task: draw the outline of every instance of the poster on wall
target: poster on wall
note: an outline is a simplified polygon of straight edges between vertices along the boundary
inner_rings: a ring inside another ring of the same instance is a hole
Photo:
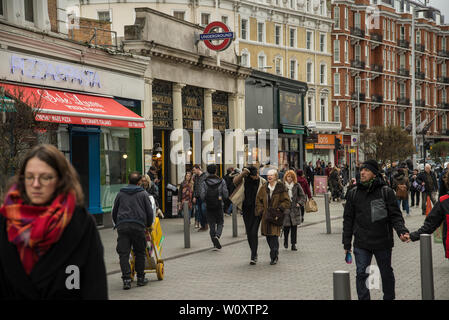
[[[299,94],[280,90],[279,93],[279,119],[281,124],[288,125],[303,125],[302,113],[301,97]]]
[[[327,185],[328,185],[327,181],[328,177],[326,176],[314,176],[314,186],[315,194],[322,194],[327,193]]]

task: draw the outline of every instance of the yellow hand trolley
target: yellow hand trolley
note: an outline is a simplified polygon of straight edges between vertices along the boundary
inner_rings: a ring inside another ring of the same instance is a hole
[[[146,237],[147,243],[145,253],[146,251],[145,268],[145,273],[156,273],[158,280],[164,280],[164,262],[161,258],[162,244],[165,238],[162,233],[162,231],[159,217],[156,217],[152,226],[146,229]],[[135,268],[135,256],[133,251],[131,251],[130,258],[131,278],[133,281],[136,273]]]

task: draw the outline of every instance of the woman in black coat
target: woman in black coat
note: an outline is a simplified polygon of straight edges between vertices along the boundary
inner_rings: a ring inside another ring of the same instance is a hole
[[[0,299],[108,299],[103,247],[93,218],[83,206],[83,194],[76,172],[60,151],[51,145],[41,145],[32,149],[26,156],[18,173],[14,178],[0,210]]]

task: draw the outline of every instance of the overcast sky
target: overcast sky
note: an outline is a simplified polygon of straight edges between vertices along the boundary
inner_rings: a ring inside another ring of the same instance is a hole
[[[430,0],[429,4],[430,6],[438,8],[445,17],[445,24],[448,24],[449,22],[449,0]]]

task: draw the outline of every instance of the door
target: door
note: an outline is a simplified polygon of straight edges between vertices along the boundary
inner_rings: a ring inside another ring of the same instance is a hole
[[[82,134],[73,134],[72,139],[72,164],[78,173],[83,191],[85,199],[85,205],[87,209],[89,206],[89,139],[88,135]]]

